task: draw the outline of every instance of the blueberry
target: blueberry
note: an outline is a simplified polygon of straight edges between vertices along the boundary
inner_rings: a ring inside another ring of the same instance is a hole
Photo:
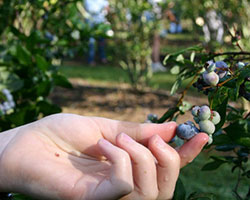
[[[217,67],[216,71],[218,74],[219,78],[222,78],[227,75],[228,71],[228,65],[223,61],[218,61],[214,64],[216,64],[216,69]]]
[[[201,122],[200,121],[199,117],[194,117],[194,121],[197,123]]]
[[[216,68],[216,67],[215,63],[211,63],[207,68],[206,71],[209,72],[213,72]]]
[[[192,108],[192,114],[193,116],[197,116],[198,114],[198,112],[200,108],[199,106],[196,106]]]
[[[215,125],[209,120],[204,120],[199,122],[199,126],[201,131],[206,133],[209,134],[213,134],[215,130]]]
[[[179,125],[177,128],[177,129],[176,133],[179,138],[186,140],[188,140],[195,136],[195,135],[199,133],[199,129],[197,128],[193,122],[189,121],[188,121],[184,123]]]
[[[245,63],[241,62],[238,62],[236,65],[238,69],[241,69],[245,67]]]
[[[211,120],[212,121],[214,125],[216,125],[220,122],[221,118],[219,113],[215,111],[212,111]]]
[[[212,144],[213,140],[213,139],[212,135],[209,135],[208,145]]]
[[[203,73],[202,76],[205,82],[206,83],[211,86],[216,86],[218,84],[219,80],[219,76],[214,72],[207,72],[207,71]]]
[[[155,114],[150,113],[150,114],[147,115],[147,120],[148,120],[152,122],[157,122],[158,118],[159,117]]]
[[[205,120],[209,119],[211,115],[211,111],[209,107],[205,105],[203,106],[201,106],[198,113],[198,116],[200,120]]]

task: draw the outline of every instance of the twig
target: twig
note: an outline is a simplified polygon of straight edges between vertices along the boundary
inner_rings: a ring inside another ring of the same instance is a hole
[[[241,196],[239,195],[237,190],[238,190],[239,185],[241,178],[240,179],[241,175],[241,169],[239,169],[238,176],[238,178],[234,189],[233,190],[234,194],[238,197],[236,198],[243,200]]]
[[[248,112],[244,118],[245,119],[246,119],[250,116],[250,112]]]
[[[215,57],[226,55],[238,56],[239,55],[250,55],[250,52],[245,51],[241,51],[239,52],[228,52],[220,53],[216,53],[213,55],[213,59]]]
[[[200,72],[204,69],[202,68],[198,71],[197,72],[193,78],[185,88],[183,91],[181,96],[179,100],[178,99],[177,107],[179,107],[182,102],[184,97],[186,94],[188,90],[193,84],[197,78],[200,74]]]

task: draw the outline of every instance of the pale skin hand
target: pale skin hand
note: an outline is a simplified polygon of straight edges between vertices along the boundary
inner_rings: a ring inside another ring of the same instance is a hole
[[[171,199],[179,173],[180,168],[193,160],[199,153],[208,140],[207,135],[202,133],[197,135],[179,149],[175,150],[166,143],[175,135],[176,124],[174,122],[162,124],[141,124],[117,121],[103,118],[91,117],[86,117],[70,114],[57,114],[27,125],[0,134],[0,191],[6,191],[19,192],[43,199],[69,199],[73,200],[88,199]]]

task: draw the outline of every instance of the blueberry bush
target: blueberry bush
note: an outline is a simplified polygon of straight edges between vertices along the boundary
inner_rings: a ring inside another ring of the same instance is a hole
[[[142,89],[148,82],[152,75],[151,66],[152,41],[154,34],[159,31],[159,25],[161,17],[161,11],[160,10],[156,12],[155,9],[163,6],[159,4],[158,5],[150,3],[150,1],[136,1],[132,0],[124,1],[114,0],[110,0],[110,9],[109,20],[111,24],[112,30],[114,30],[114,40],[116,45],[114,53],[119,60],[119,64],[127,73],[131,84],[134,89]]]
[[[72,45],[76,42],[72,36],[72,26],[74,32],[81,24],[75,19],[77,8],[76,1],[66,1],[62,2],[56,1],[14,1],[0,1],[0,18],[1,22],[0,29],[0,132],[18,126],[28,123],[50,114],[61,112],[61,109],[56,105],[51,103],[47,98],[55,86],[60,86],[68,88],[72,87],[68,80],[58,72],[58,61],[69,53]],[[65,17],[65,21],[57,20],[63,16]],[[66,10],[69,12],[64,12]]]
[[[249,158],[250,152],[250,111],[249,107],[250,95],[250,52],[242,50],[245,48],[240,45],[239,41],[241,37],[237,37],[237,32],[230,32],[235,49],[230,52],[208,52],[201,46],[196,46],[185,49],[179,52],[170,54],[166,56],[164,63],[170,65],[174,66],[178,65],[181,69],[177,79],[172,88],[171,94],[176,94],[184,80],[188,79],[189,82],[183,91],[180,91],[180,98],[176,105],[168,109],[166,113],[159,118],[152,114],[148,116],[148,121],[156,123],[162,123],[166,121],[176,120],[180,116],[190,111],[193,116],[193,121],[187,121],[177,127],[177,136],[174,140],[177,146],[183,144],[184,140],[188,140],[195,136],[198,132],[204,132],[208,134],[210,138],[206,148],[213,152],[219,151],[221,153],[211,156],[211,161],[204,165],[203,170],[216,170],[222,165],[230,165],[232,169],[232,173],[238,172],[235,178],[235,186],[232,190],[236,199],[243,200],[250,199],[250,184],[247,194],[239,194],[239,184],[242,179],[250,178]],[[187,195],[183,183],[178,179],[174,200],[195,199],[214,199],[212,194],[199,193],[195,192]],[[186,94],[191,87],[195,88],[198,92],[208,98],[207,105],[191,105],[184,100]]]

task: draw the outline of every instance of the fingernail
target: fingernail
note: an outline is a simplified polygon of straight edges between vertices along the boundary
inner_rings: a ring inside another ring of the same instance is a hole
[[[162,140],[160,136],[156,135],[155,138],[156,136],[156,143],[155,141],[156,146],[158,146],[160,148],[165,148],[166,147],[166,143]]]
[[[123,141],[128,142],[126,143],[130,143],[134,142],[134,140],[126,134],[125,133],[121,133],[120,135]]]

